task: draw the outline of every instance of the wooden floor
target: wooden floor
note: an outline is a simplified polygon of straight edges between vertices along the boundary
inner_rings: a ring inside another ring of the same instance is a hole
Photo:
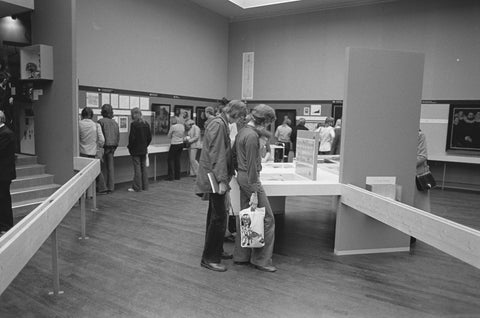
[[[278,218],[274,263],[280,269],[275,273],[264,273],[249,267],[233,265],[231,260],[227,261],[228,271],[224,273],[213,272],[200,267],[207,205],[193,194],[193,178],[186,177],[178,181],[152,182],[150,192],[132,193],[126,191],[128,185],[120,185],[114,194],[98,197],[98,212],[88,212],[87,226],[88,240],[78,240],[80,229],[78,206],[73,209],[59,227],[61,284],[64,294],[57,296],[47,295],[52,290],[50,241],[47,241],[0,298],[0,317],[232,317],[480,317],[480,271],[421,242],[417,242],[410,253],[379,254],[356,256],[334,256],[333,249],[335,216],[330,198],[297,197],[287,199],[287,213],[283,219]],[[480,194],[435,190],[432,194],[432,208],[437,213],[480,230]],[[234,244],[225,242],[226,250],[231,251]]]

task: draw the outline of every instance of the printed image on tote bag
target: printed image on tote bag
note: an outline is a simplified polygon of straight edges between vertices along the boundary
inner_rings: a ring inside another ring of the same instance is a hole
[[[264,225],[265,209],[264,207],[260,208],[257,207],[255,211],[253,211],[249,208],[240,211],[239,214],[240,227],[241,243],[241,247],[248,248],[257,248],[265,246],[264,235]]]

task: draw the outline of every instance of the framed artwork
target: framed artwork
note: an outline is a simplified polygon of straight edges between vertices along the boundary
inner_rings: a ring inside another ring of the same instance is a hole
[[[181,105],[175,105],[174,112],[175,116],[181,118],[183,118],[185,121],[189,119],[193,119],[193,106]]]
[[[274,130],[275,128],[275,131],[277,127],[283,124],[284,119],[287,117],[290,119],[290,125],[291,127],[295,127],[296,123],[296,110],[294,109],[277,109],[275,110],[276,118]]]
[[[307,107],[304,107],[303,115],[305,116],[309,116],[310,114],[310,107],[306,106]]]
[[[480,105],[476,104],[460,104],[456,105],[452,104],[449,109],[448,126],[446,148],[446,152],[473,153],[477,155],[480,150]]]
[[[128,116],[118,116],[118,120],[119,130],[120,133],[127,133],[128,131]]]
[[[205,108],[207,107],[196,107],[196,125],[202,130],[206,129],[205,128],[205,122],[207,119],[205,112]]]
[[[316,104],[318,105],[311,105],[310,108],[310,114],[313,116],[321,116],[322,114],[322,105],[320,104]]]
[[[171,105],[167,104],[153,104],[151,105],[153,115],[152,120],[153,124],[152,125],[153,131],[155,135],[167,135],[170,127],[170,111]]]
[[[332,107],[332,116],[334,119],[334,123],[336,123],[337,119],[341,119],[342,118],[343,108],[343,104],[333,104]]]

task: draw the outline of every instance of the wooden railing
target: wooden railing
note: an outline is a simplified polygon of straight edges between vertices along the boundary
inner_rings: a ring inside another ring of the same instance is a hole
[[[426,243],[465,262],[475,267],[480,268],[480,231],[468,227],[397,201],[355,186],[343,184],[340,202],[351,207],[404,233],[417,238]]]
[[[81,220],[82,236],[85,237],[85,194],[88,188],[94,184],[96,178],[100,172],[100,161],[97,159],[92,159],[76,157],[74,160],[74,168],[79,172],[47,199],[18,223],[9,231],[0,238],[0,294],[4,291],[48,238],[52,237],[52,254],[54,281],[54,294],[60,293],[59,288],[59,276],[57,262],[58,250],[56,229],[67,214],[76,203],[81,199],[81,211],[82,215]]]

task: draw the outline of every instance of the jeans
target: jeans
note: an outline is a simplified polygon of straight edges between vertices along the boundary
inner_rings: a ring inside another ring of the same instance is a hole
[[[197,174],[199,164],[196,158],[198,150],[197,148],[189,148],[188,151],[189,155],[190,169],[190,176],[196,176]]]
[[[148,177],[146,163],[146,155],[140,155],[138,156],[131,156],[134,170],[134,177],[133,179],[132,188],[136,191],[148,190],[149,185],[148,181]]]
[[[116,147],[105,146],[104,149],[104,154],[102,164],[102,173],[105,180],[106,188],[107,189],[105,190],[114,191],[114,187],[115,183],[114,178],[114,153],[116,149]]]
[[[13,225],[13,220],[12,203],[10,191],[10,186],[11,182],[10,180],[6,181],[1,180],[0,183],[0,231],[8,231]]]
[[[257,192],[258,202],[258,207],[265,207],[264,232],[265,245],[261,248],[242,248],[241,246],[240,223],[237,215],[237,234],[235,238],[235,246],[233,256],[234,261],[239,262],[249,262],[255,265],[264,266],[272,265],[272,259],[275,236],[275,219],[270,204],[262,186],[259,181],[259,192]],[[251,195],[250,191],[248,191],[246,185],[248,185],[248,176],[246,172],[242,171],[238,171],[237,180],[240,187],[240,202],[242,210],[249,207],[249,203]]]
[[[171,144],[169,149],[167,161],[168,163],[168,179],[171,180],[176,179],[180,179],[180,166],[181,162],[180,162],[182,151],[184,146],[183,142],[182,144]]]
[[[227,213],[225,201],[225,194],[209,193],[209,204],[206,223],[206,228],[205,243],[202,258],[202,260],[208,263],[220,263],[223,250],[223,242],[226,229],[227,219]]]

